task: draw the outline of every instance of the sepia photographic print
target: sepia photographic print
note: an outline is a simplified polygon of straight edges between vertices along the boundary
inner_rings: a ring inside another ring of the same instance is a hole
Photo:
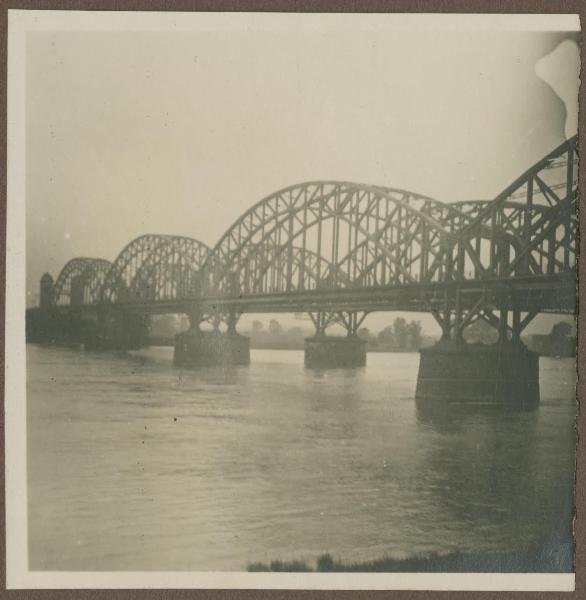
[[[296,14],[9,11],[6,391],[7,586],[11,588],[261,588],[485,590],[573,590],[575,569],[576,349],[579,148],[577,135],[581,35],[578,15]]]

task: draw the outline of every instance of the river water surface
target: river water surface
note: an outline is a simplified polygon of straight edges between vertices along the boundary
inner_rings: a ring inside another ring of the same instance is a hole
[[[342,560],[356,561],[454,551],[488,553],[518,551],[545,540],[567,544],[571,520],[574,452],[575,361],[541,358],[541,405],[535,412],[502,414],[493,412],[422,414],[414,404],[419,354],[369,354],[367,368],[348,370],[311,371],[304,368],[302,351],[251,350],[251,366],[226,369],[180,370],[172,366],[172,348],[156,348],[131,354],[95,353],[30,345],[27,349],[28,377],[28,479],[30,569],[63,570],[245,570],[249,562],[300,559],[312,562],[325,551]]]

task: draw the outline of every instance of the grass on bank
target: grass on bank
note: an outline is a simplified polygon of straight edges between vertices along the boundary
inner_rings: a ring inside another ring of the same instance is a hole
[[[434,553],[402,559],[395,559],[388,557],[373,561],[346,563],[334,559],[329,553],[319,556],[314,566],[298,560],[290,561],[274,560],[267,564],[261,562],[249,563],[247,570],[251,572],[418,572],[477,572],[518,573],[573,572],[574,559],[572,546],[553,549],[542,548],[534,552],[486,555],[455,552],[439,555]]]

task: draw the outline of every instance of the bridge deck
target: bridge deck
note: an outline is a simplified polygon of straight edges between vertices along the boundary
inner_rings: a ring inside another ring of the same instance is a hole
[[[571,273],[503,279],[466,280],[460,282],[421,284],[407,284],[387,287],[324,289],[241,296],[194,297],[175,300],[152,302],[120,302],[113,304],[82,305],[76,308],[81,312],[95,312],[111,308],[151,314],[180,313],[190,313],[197,305],[203,310],[231,310],[241,313],[279,313],[326,311],[390,311],[427,312],[443,306],[447,293],[454,296],[456,289],[460,289],[462,309],[470,309],[483,298],[485,304],[497,303],[503,296],[509,301],[514,297],[519,309],[524,312],[538,311],[568,314],[576,311],[576,274]],[[72,311],[72,306],[56,306],[57,311]]]

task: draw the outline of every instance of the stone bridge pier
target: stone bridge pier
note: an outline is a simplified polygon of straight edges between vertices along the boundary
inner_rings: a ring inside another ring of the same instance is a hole
[[[179,366],[194,367],[250,365],[250,339],[238,333],[236,327],[239,316],[236,312],[229,312],[224,319],[227,329],[221,332],[220,327],[222,319],[218,314],[211,317],[213,331],[205,331],[200,328],[200,324],[207,319],[205,314],[198,308],[194,308],[189,314],[190,326],[188,331],[176,335],[174,347],[174,363]]]
[[[526,410],[534,408],[539,404],[539,355],[528,349],[521,343],[516,344],[510,341],[501,341],[493,345],[473,344],[441,341],[435,347],[421,349],[416,395],[417,403],[438,402],[452,404],[483,405]]]
[[[336,368],[359,367],[366,365],[366,342],[358,337],[357,332],[367,314],[354,312],[346,313],[331,313],[319,312],[309,314],[316,328],[316,332],[314,336],[305,339],[304,362],[306,367],[315,368]],[[326,336],[326,328],[333,323],[340,323],[347,331],[347,336]]]
[[[539,355],[526,347],[522,342],[520,336],[522,329],[532,320],[536,313],[529,313],[523,320],[517,308],[512,310],[512,328],[508,324],[508,307],[503,303],[498,319],[491,311],[484,314],[486,320],[498,330],[499,336],[495,344],[473,344],[465,342],[462,333],[466,325],[456,314],[454,322],[450,323],[450,315],[443,315],[439,320],[442,324],[443,336],[435,346],[420,349],[420,360],[416,392],[417,404],[426,405],[440,403],[498,407],[511,409],[530,410],[536,408],[539,403]]]

